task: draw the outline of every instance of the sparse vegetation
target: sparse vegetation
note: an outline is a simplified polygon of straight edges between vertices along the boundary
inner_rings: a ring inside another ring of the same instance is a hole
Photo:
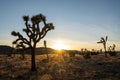
[[[49,54],[49,58],[53,58],[48,62],[50,63],[45,63],[47,62],[43,60],[46,60],[46,52],[45,54],[39,55],[36,56],[36,62],[38,71],[36,72],[31,72],[29,67],[31,66],[30,59],[31,56],[28,54],[25,55],[26,59],[24,60],[19,59],[20,54],[15,54],[15,57],[11,58],[9,56],[9,58],[5,55],[0,55],[0,65],[1,63],[0,70],[0,80],[42,80],[40,79],[47,80],[45,79],[52,80],[70,80],[74,79],[79,80],[90,80],[88,79],[95,80],[108,80],[110,79],[115,80],[119,80],[120,72],[119,65],[120,67],[120,54],[117,55],[119,56],[114,57],[110,56],[109,58],[102,57],[105,55],[95,55],[88,60],[82,57],[84,56],[80,55],[76,55],[75,57],[73,57],[72,61],[68,61],[70,60],[70,56],[68,55],[64,55],[65,59],[63,58],[60,59],[62,61],[59,61],[59,58],[60,56],[57,55],[57,53],[53,54],[51,53]],[[64,51],[64,52],[68,53],[65,51]]]

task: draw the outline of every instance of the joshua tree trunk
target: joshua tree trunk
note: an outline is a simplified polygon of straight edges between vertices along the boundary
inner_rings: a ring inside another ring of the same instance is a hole
[[[31,71],[37,71],[35,61],[35,48],[31,48]]]
[[[107,57],[106,47],[106,43],[103,44],[105,52],[105,57]]]

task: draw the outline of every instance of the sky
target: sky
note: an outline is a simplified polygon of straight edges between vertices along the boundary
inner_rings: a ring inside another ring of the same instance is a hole
[[[34,15],[41,13],[46,16],[47,22],[51,22],[54,24],[55,28],[55,30],[49,31],[45,37],[45,38],[40,41],[37,46],[38,47],[42,47],[43,45],[43,40],[46,40],[47,42],[48,47],[52,47],[57,41],[60,41],[70,49],[79,50],[82,48],[93,49],[93,48],[98,50],[103,48],[103,45],[101,44],[97,44],[97,42],[101,40],[99,39],[102,37],[108,36],[107,47],[113,44],[116,44],[116,50],[120,50],[120,4],[120,0],[0,0],[0,45],[7,45],[12,46],[12,41],[13,41],[17,38],[13,36],[11,36],[11,33],[13,30],[18,31],[23,34],[22,29],[25,27],[24,22],[21,16],[28,15],[31,17]]]

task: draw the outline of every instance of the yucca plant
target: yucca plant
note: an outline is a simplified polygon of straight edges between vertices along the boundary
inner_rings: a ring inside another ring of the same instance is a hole
[[[29,16],[23,16],[23,19],[25,23],[25,29],[24,27],[23,32],[25,32],[27,36],[28,37],[23,37],[23,35],[18,32],[12,31],[11,33],[12,35],[17,37],[17,39],[13,42],[18,43],[22,43],[23,45],[27,45],[31,50],[31,71],[36,71],[35,56],[35,51],[37,43],[46,36],[47,32],[54,29],[54,27],[52,23],[46,23],[46,18],[43,14],[39,14],[34,16],[33,15],[30,19]],[[42,22],[43,23],[43,27],[39,27],[39,26]],[[31,25],[30,23],[31,21]]]
[[[98,42],[96,43],[102,43],[105,51],[105,57],[107,57],[106,47],[106,43],[108,39],[108,36],[104,37],[106,38],[101,37],[101,40]]]
[[[116,46],[114,43],[113,46],[109,46],[108,49],[109,55],[112,56],[116,56],[116,54],[117,54],[115,50]]]
[[[91,58],[91,54],[90,53],[87,49],[83,49],[83,57],[86,59],[90,59]]]
[[[44,45],[46,52],[48,62],[49,60],[49,58],[47,50],[47,43],[45,39],[44,41]]]

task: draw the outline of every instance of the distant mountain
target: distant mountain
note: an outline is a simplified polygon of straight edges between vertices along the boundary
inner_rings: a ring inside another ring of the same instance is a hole
[[[18,52],[14,52],[17,53],[22,53],[23,51],[22,49],[18,49],[16,50],[13,48],[9,46],[5,45],[0,45],[0,54],[4,54],[13,53],[14,50]],[[46,48],[46,49],[43,47],[37,47],[36,49],[36,53],[40,54],[49,53],[53,51],[55,50],[51,48]],[[27,48],[24,50],[26,53],[30,53],[32,51],[28,48]]]
[[[50,53],[55,50],[51,48],[39,47],[37,47],[35,51],[37,51],[34,53],[39,54]],[[32,51],[30,49],[26,49],[26,52],[29,53]]]
[[[6,45],[0,45],[0,53],[13,53],[11,52],[15,49],[11,47]]]

